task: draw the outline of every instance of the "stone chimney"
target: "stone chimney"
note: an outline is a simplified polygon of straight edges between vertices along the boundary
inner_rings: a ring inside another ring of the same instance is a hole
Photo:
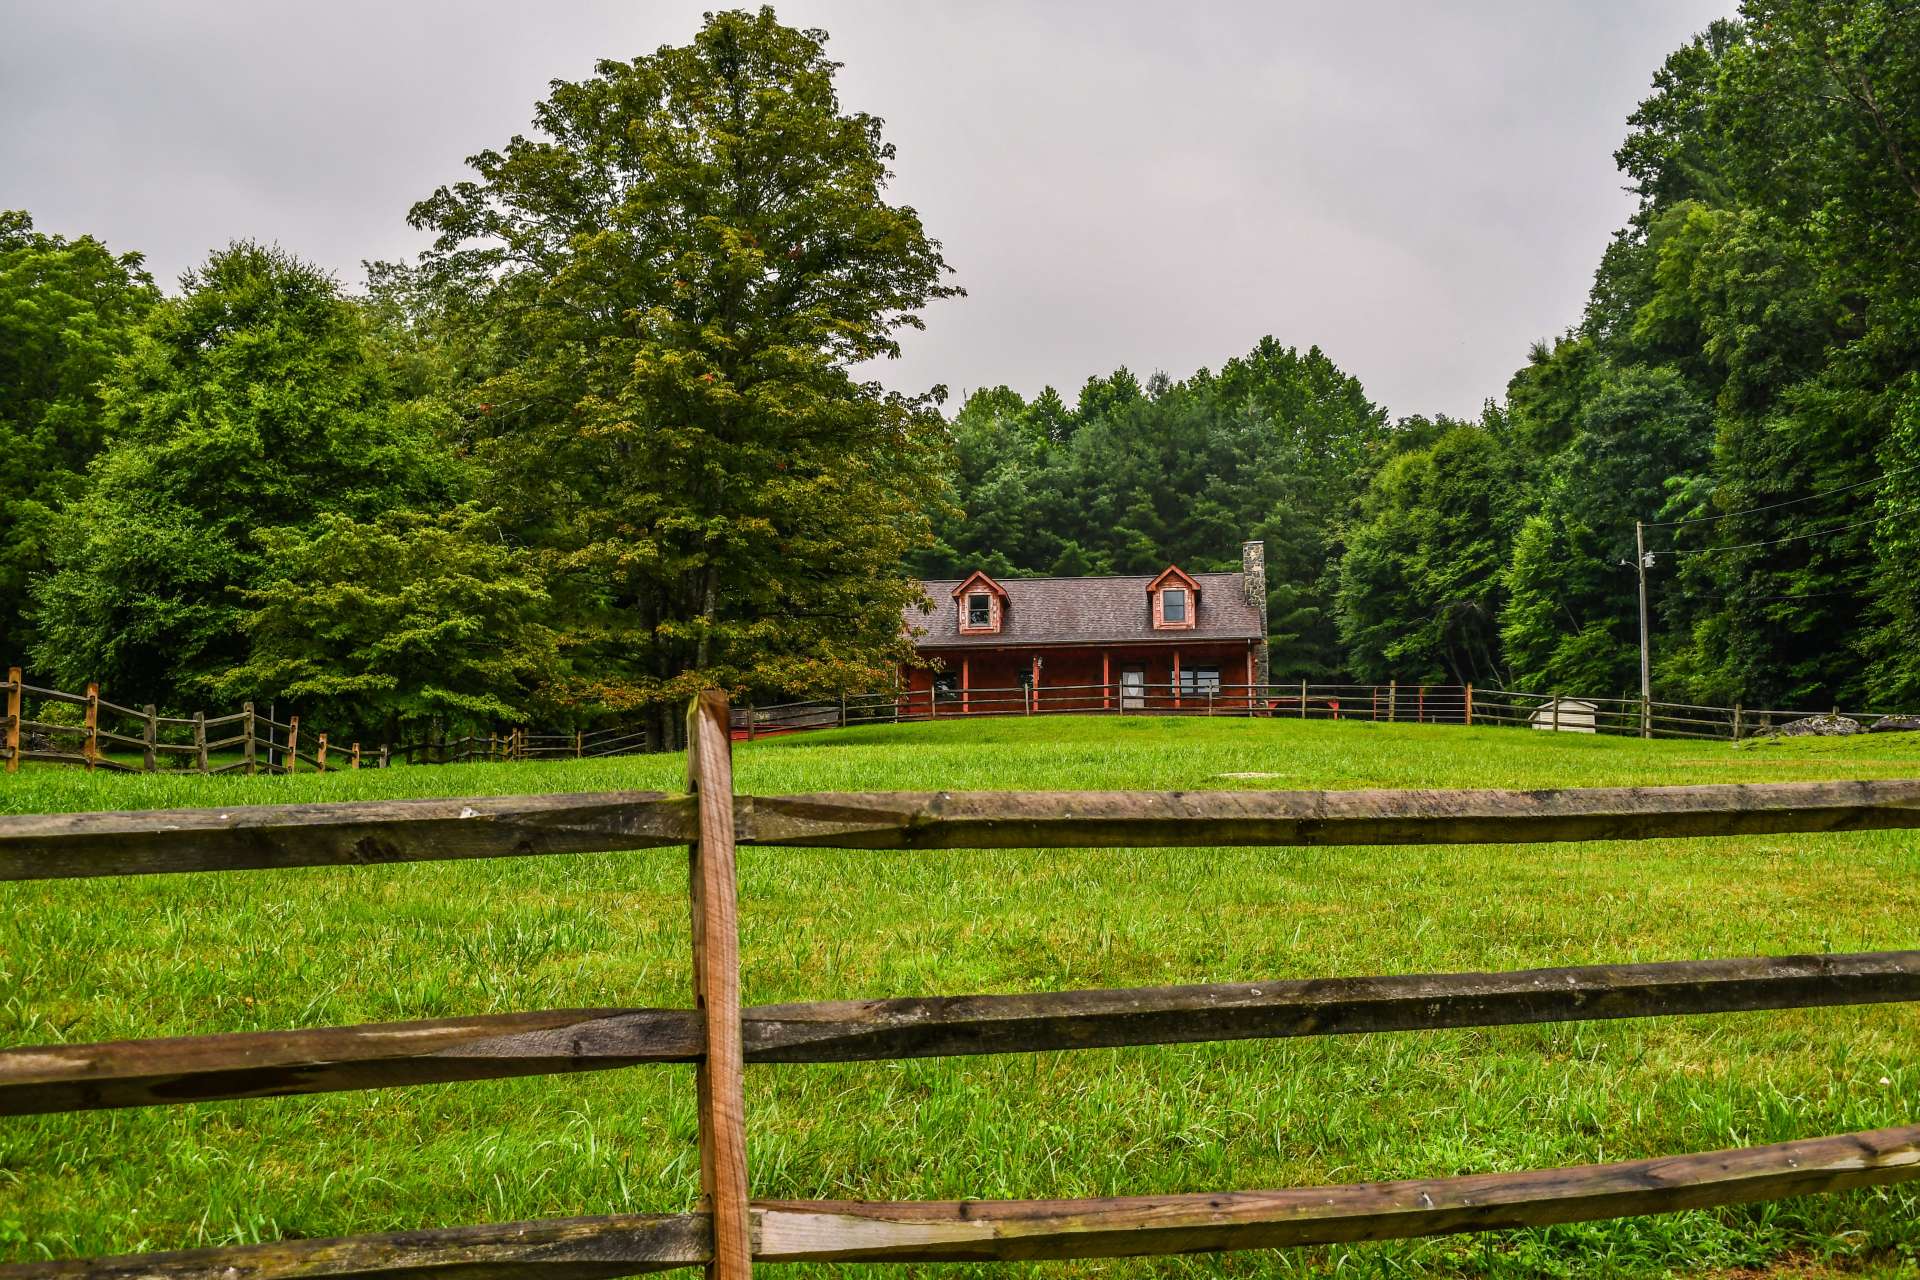
[[[1255,682],[1263,686],[1270,682],[1267,590],[1263,541],[1251,540],[1243,543],[1242,554],[1243,593],[1247,604],[1256,611],[1260,622],[1261,637],[1256,651]]]

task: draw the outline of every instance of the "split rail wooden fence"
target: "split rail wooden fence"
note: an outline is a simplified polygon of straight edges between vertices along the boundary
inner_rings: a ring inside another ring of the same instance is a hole
[[[247,701],[240,711],[224,715],[162,716],[151,703],[137,708],[108,701],[96,683],[80,694],[26,684],[19,667],[10,668],[5,686],[4,762],[10,774],[29,761],[124,773],[293,773],[305,769],[321,772],[388,766],[393,763],[434,764],[592,758],[649,751],[651,738],[644,727],[629,725],[563,733],[541,733],[522,728],[363,749],[359,741],[330,742],[328,733],[303,728],[298,714],[281,721]],[[29,712],[35,707],[67,706],[78,709],[78,723],[34,718]]]
[[[695,1212],[591,1217],[0,1266],[3,1280],[260,1280],[526,1276],[581,1280],[700,1265],[726,1280],[748,1275],[753,1261],[936,1261],[1106,1257],[1293,1246],[1506,1228],[1732,1204],[1920,1178],[1920,1125],[1577,1168],[1322,1187],[1071,1200],[870,1203],[750,1200],[742,1090],[744,1065],[1036,1052],[1109,1046],[1365,1033],[1920,1000],[1920,951],[1670,961],[1521,971],[1341,978],[1003,996],[945,996],[740,1007],[735,846],[877,849],[1081,847],[1391,845],[1608,840],[1920,828],[1920,780],[1517,791],[866,793],[756,797],[733,793],[726,701],[708,694],[689,712],[689,795],[623,793],[0,817],[0,880],[339,865],[689,847],[695,990],[690,1008],[557,1009],[417,1022],[0,1050],[0,1116],[696,1062],[703,1201]]]
[[[1390,682],[1376,685],[1299,682],[1256,684],[1209,681],[1203,684],[1163,682],[919,689],[858,694],[840,698],[747,706],[734,711],[736,734],[748,737],[875,723],[898,723],[983,716],[1072,715],[1220,716],[1468,725],[1496,725],[1629,736],[1741,741],[1816,712],[1734,706],[1724,707],[1508,690],[1495,687]],[[1904,713],[1849,710],[1864,723]]]

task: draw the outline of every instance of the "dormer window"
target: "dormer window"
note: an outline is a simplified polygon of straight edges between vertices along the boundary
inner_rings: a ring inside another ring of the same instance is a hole
[[[1182,630],[1195,628],[1198,610],[1199,584],[1176,566],[1170,566],[1148,584],[1147,591],[1151,616],[1153,630]]]
[[[957,630],[962,634],[992,635],[1002,632],[1007,598],[1006,590],[985,574],[977,571],[953,590]]]

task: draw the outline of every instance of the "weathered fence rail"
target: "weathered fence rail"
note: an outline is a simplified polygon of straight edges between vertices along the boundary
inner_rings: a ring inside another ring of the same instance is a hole
[[[749,1201],[741,1078],[744,1065],[1000,1053],[1920,1001],[1920,950],[1588,966],[1499,973],[1400,975],[1004,996],[938,996],[741,1008],[733,849],[740,845],[873,848],[1389,844],[1625,839],[1920,827],[1920,780],[1513,792],[897,793],[753,797],[733,794],[725,701],[709,695],[689,714],[689,796],[635,793],[155,812],[0,817],[0,879],[21,879],[573,853],[683,845],[692,849],[693,1006],[673,1009],[563,1009],[414,1022],[0,1050],[0,1115],[85,1110],[695,1062],[704,1198],[699,1213],[566,1219],[0,1267],[5,1280],[202,1280],[530,1275],[576,1280],[700,1265],[730,1280],[760,1261],[931,1261],[1078,1258],[1319,1244],[1544,1224],[1746,1202],[1920,1178],[1920,1125],[1610,1165],[1346,1186],[1075,1200],[872,1203]]]

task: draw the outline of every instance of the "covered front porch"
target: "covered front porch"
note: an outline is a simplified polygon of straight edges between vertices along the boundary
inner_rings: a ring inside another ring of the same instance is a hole
[[[929,716],[1119,711],[1199,713],[1256,710],[1262,691],[1256,688],[1256,644],[1248,641],[1205,642],[949,649],[938,655],[935,668],[911,668],[904,675],[901,712]]]

